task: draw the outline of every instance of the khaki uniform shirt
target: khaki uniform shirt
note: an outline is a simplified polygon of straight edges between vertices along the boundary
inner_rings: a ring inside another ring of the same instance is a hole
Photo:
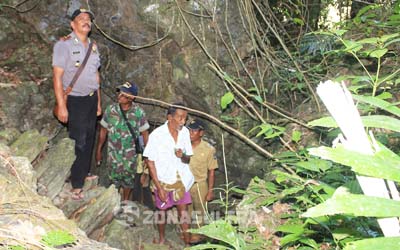
[[[74,76],[84,59],[88,49],[83,44],[76,36],[73,31],[65,40],[60,40],[54,45],[53,52],[52,66],[56,66],[64,69],[64,73],[62,79],[64,91],[69,86]],[[100,87],[96,76],[99,66],[100,68],[100,56],[97,45],[93,43],[92,51],[84,68],[74,86],[70,95],[75,96],[86,96],[95,91]],[[89,42],[93,42],[90,39]]]
[[[195,182],[201,182],[207,180],[208,170],[212,170],[218,168],[215,148],[207,142],[202,140],[199,145],[193,148],[193,155],[190,160],[190,169],[193,174],[195,178]]]

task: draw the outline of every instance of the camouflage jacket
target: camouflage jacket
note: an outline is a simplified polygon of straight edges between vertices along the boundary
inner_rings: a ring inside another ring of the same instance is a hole
[[[106,108],[103,117],[101,121],[101,125],[108,130],[108,162],[115,171],[123,173],[129,169],[132,171],[136,169],[136,161],[135,142],[123,117],[122,116],[121,110],[118,104],[112,104]],[[134,103],[133,102],[131,109],[126,112],[126,116],[132,127],[135,133],[135,137],[139,136],[142,131],[148,130],[149,126],[144,110]]]

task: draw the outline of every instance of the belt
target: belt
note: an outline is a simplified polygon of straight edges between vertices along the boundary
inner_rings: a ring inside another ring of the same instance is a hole
[[[93,91],[88,94],[84,96],[81,96],[69,95],[69,97],[77,98],[81,98],[90,97],[97,95],[97,91]]]

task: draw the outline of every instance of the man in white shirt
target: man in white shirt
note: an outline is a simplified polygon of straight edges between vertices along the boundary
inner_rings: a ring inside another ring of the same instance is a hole
[[[190,220],[187,210],[187,205],[192,202],[189,190],[194,182],[194,178],[190,170],[189,165],[190,157],[193,153],[190,138],[189,130],[184,126],[187,118],[187,111],[183,109],[170,106],[168,110],[167,115],[167,122],[153,131],[150,135],[143,156],[148,158],[148,165],[150,174],[156,187],[155,194],[155,201],[157,209],[159,210],[157,223],[159,234],[158,244],[165,244],[165,227],[166,221],[165,217],[167,209],[176,206],[177,208],[185,244],[189,245],[190,238],[188,231]],[[175,103],[174,106],[184,106],[180,103]]]

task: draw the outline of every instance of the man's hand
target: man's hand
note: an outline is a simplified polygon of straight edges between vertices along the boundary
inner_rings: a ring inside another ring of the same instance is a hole
[[[209,190],[206,196],[206,201],[212,201],[214,198],[214,194],[213,190]]]
[[[64,106],[58,105],[58,109],[59,109],[57,116],[57,118],[60,122],[65,123],[69,122],[68,121],[68,111],[66,107],[67,106]]]
[[[96,112],[97,116],[101,116],[102,112],[102,110],[101,106],[98,106],[97,109],[97,114]]]
[[[167,193],[161,186],[158,190],[157,188],[157,192],[159,197],[161,201],[166,202],[167,202]]]
[[[183,163],[189,164],[190,160],[190,156],[186,155],[182,150],[183,149],[175,149],[175,155],[179,158],[180,158]]]
[[[101,164],[102,158],[102,154],[101,150],[96,150],[96,154],[95,156],[96,162],[96,166],[99,166]]]
[[[178,158],[182,158],[184,154],[182,150],[183,149],[178,148],[180,149],[175,149],[175,154]]]
[[[146,182],[147,177],[148,178],[149,178],[148,174],[144,173],[143,173],[140,178],[140,182],[142,186],[146,185],[144,184],[149,184],[147,183]]]

